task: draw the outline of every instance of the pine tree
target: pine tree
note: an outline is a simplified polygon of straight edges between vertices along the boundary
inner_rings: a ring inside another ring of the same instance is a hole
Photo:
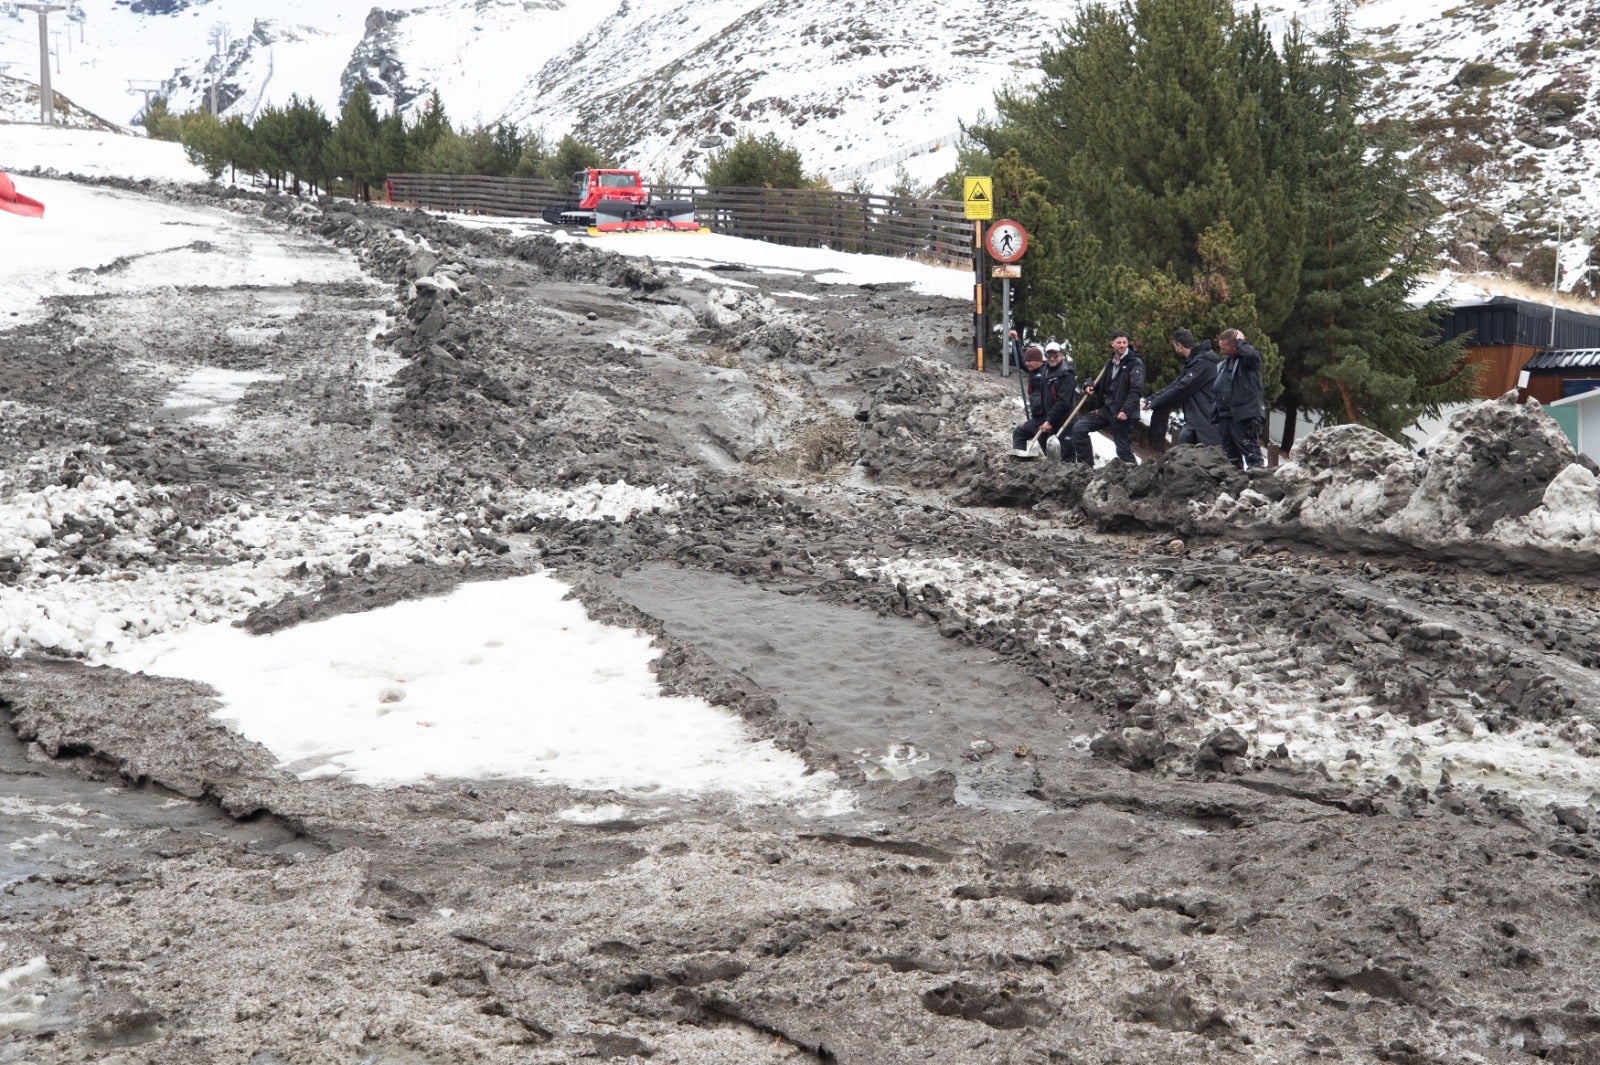
[[[1169,343],[1174,328],[1189,328],[1199,339],[1214,338],[1226,328],[1238,328],[1263,355],[1263,384],[1266,403],[1271,405],[1280,391],[1282,360],[1273,339],[1261,326],[1253,294],[1239,281],[1242,257],[1237,239],[1228,222],[1220,222],[1203,233],[1196,244],[1202,267],[1188,280],[1180,280],[1171,270],[1140,278],[1133,288],[1134,314],[1127,328],[1137,346],[1145,353],[1149,380],[1155,388],[1176,376],[1181,364]]]
[[[224,148],[227,161],[231,171],[231,179],[237,183],[239,172],[252,173],[260,170],[260,156],[250,124],[241,116],[236,114],[229,117],[224,123]]]
[[[185,154],[189,161],[203,170],[211,180],[217,180],[227,166],[226,140],[222,123],[207,111],[195,110],[182,115],[180,138]]]
[[[1309,213],[1299,294],[1293,313],[1277,334],[1285,358],[1283,406],[1286,416],[1281,447],[1293,448],[1297,416],[1304,410],[1330,423],[1364,423],[1398,439],[1421,413],[1437,413],[1439,404],[1471,395],[1476,373],[1463,359],[1459,344],[1436,344],[1431,336],[1438,309],[1409,303],[1432,250],[1423,236],[1427,220],[1414,214],[1416,181],[1393,144],[1374,144],[1361,125],[1367,78],[1352,55],[1350,29],[1341,14],[1318,43],[1321,59],[1295,34],[1285,44],[1286,91],[1279,103],[1285,137],[1283,150],[1304,161],[1299,178]]]
[[[326,181],[327,175],[325,146],[332,134],[332,125],[314,101],[302,101],[297,94],[291,96],[284,113],[289,135],[287,162],[292,175],[291,191],[298,195],[302,181],[308,183],[314,191]]]
[[[1038,336],[1069,343],[1080,373],[1097,371],[1112,330],[1122,327],[1133,306],[1131,272],[1109,263],[1098,240],[1050,199],[1048,181],[1023,163],[1019,153],[1013,148],[993,163],[992,172],[996,214],[1017,221],[1029,234],[1028,249],[1022,261],[1022,277],[1012,282],[1013,324],[1033,330]],[[1000,283],[991,281],[986,303],[991,308],[1000,308]]]
[[[379,137],[379,120],[365,85],[358,82],[345,101],[325,153],[330,173],[347,178],[351,181],[353,198],[369,201],[371,185],[382,180],[384,175]]]
[[[1304,218],[1281,176],[1267,172],[1256,98],[1245,86],[1247,31],[1236,20],[1229,0],[1129,0],[1117,8],[1085,7],[1041,58],[1044,80],[1036,91],[998,96],[999,125],[979,131],[993,154],[1017,146],[1025,160],[1047,178],[1060,202],[1102,242],[1110,255],[1148,277],[1167,269],[1187,283],[1201,267],[1199,237],[1212,225],[1226,220],[1238,236],[1243,284],[1255,295],[1262,326],[1273,329],[1286,318],[1295,295]]]
[[[271,183],[281,188],[285,175],[293,168],[294,136],[291,121],[286,110],[268,105],[259,113],[252,127],[252,139],[255,145],[257,162]]]
[[[407,149],[407,132],[405,120],[397,104],[393,104],[389,113],[380,120],[378,137],[379,145],[380,167],[385,181],[390,173],[404,172]]]
[[[563,184],[571,181],[573,174],[586,169],[609,167],[613,164],[606,160],[596,148],[580,141],[570,134],[564,136],[549,159],[546,176]]]
[[[751,134],[742,135],[731,145],[708,155],[703,171],[705,183],[710,186],[789,188],[803,188],[806,184],[799,151],[781,142],[774,134],[769,133],[759,138]]]
[[[431,90],[427,99],[406,130],[406,146],[404,156],[404,168],[416,172],[425,172],[422,161],[441,138],[452,133],[442,100],[436,88]]]

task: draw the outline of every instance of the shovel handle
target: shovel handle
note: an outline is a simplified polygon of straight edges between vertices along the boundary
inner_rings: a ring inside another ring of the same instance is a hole
[[[1085,403],[1089,397],[1087,390],[1075,406],[1061,427],[1064,429],[1074,421]],[[1109,366],[1109,361],[1102,368],[1096,379],[1089,387],[1098,387],[1105,375],[1106,370]]]

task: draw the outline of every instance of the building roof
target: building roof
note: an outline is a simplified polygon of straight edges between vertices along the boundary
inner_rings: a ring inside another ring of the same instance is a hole
[[[1575,370],[1600,369],[1600,347],[1570,349],[1554,349],[1542,351],[1533,356],[1526,364],[1524,368],[1530,371],[1548,371],[1565,372]]]
[[[1479,303],[1458,305],[1442,315],[1438,322],[1442,340],[1464,336],[1469,347],[1511,345],[1565,349],[1600,348],[1600,316],[1535,302],[1501,296]]]
[[[1587,391],[1564,397],[1544,404],[1545,408],[1556,407],[1583,406],[1587,407],[1596,404],[1600,404],[1600,388]]]

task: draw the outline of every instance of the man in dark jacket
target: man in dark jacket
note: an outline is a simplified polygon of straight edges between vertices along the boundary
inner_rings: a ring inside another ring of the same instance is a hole
[[[1107,427],[1111,429],[1118,461],[1136,463],[1131,444],[1131,428],[1138,415],[1145,374],[1144,365],[1137,351],[1131,348],[1127,334],[1120,331],[1114,333],[1111,342],[1112,355],[1094,384],[1087,386],[1084,394],[1100,399],[1100,406],[1079,417],[1069,428],[1075,461],[1093,466],[1094,458],[1090,434]]]
[[[1013,450],[1022,451],[1038,435],[1045,421],[1047,410],[1044,361],[1044,353],[1037,344],[1027,347],[1022,356],[1023,387],[1027,420],[1013,430]]]
[[[1046,407],[1045,423],[1041,427],[1041,432],[1046,438],[1059,436],[1066,427],[1066,420],[1076,401],[1076,376],[1074,364],[1065,357],[1065,352],[1061,344],[1051,340],[1045,346],[1045,379],[1044,383]],[[1059,439],[1055,443],[1059,447]]]
[[[1144,409],[1151,411],[1150,438],[1158,448],[1166,448],[1167,426],[1172,409],[1181,406],[1185,422],[1177,442],[1181,444],[1221,445],[1221,434],[1212,421],[1214,405],[1213,386],[1218,370],[1218,360],[1209,341],[1196,341],[1190,329],[1180,328],[1173,333],[1173,349],[1183,363],[1179,377],[1142,403]]]
[[[1262,468],[1266,465],[1260,447],[1260,435],[1265,412],[1262,376],[1263,358],[1260,352],[1247,342],[1240,330],[1231,327],[1220,334],[1219,343],[1222,360],[1213,388],[1215,401],[1213,420],[1222,436],[1222,445],[1230,461],[1241,469]]]

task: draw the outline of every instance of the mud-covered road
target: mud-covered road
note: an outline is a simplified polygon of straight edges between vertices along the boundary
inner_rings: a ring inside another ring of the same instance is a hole
[[[1294,468],[1252,480],[1189,448],[1133,470],[1074,471],[1004,458],[1014,386],[964,369],[968,307],[894,286],[847,286],[735,267],[685,272],[588,244],[458,226],[418,213],[188,193],[186,204],[284,246],[283,283],[64,297],[0,333],[0,450],[13,490],[127,481],[125,507],[56,525],[0,563],[9,593],[62,596],[87,581],[149,588],[177,571],[225,571],[251,548],[198,530],[276,517],[279,538],[325,517],[426,510],[455,517],[401,552],[353,542],[190,613],[266,631],[543,568],[572,584],[592,616],[655,634],[662,687],[720,705],[838,781],[851,802],[834,811],[476,780],[377,789],[338,778],[302,779],[211,716],[218,703],[204,686],[94,666],[81,646],[7,646],[0,684],[0,1061],[426,1065],[597,1061],[760,1063],[1600,1062],[1600,742],[1600,629],[1593,556],[1552,534],[1553,485],[1581,502],[1593,479],[1511,407],[1486,406],[1444,466],[1338,434]],[[673,491],[679,507],[598,523],[531,513],[526,493],[621,481]],[[196,418],[180,386],[201,370],[242,383],[228,418]],[[342,255],[360,268],[343,281],[297,282],[297,269]],[[192,254],[229,256],[222,237]]]

